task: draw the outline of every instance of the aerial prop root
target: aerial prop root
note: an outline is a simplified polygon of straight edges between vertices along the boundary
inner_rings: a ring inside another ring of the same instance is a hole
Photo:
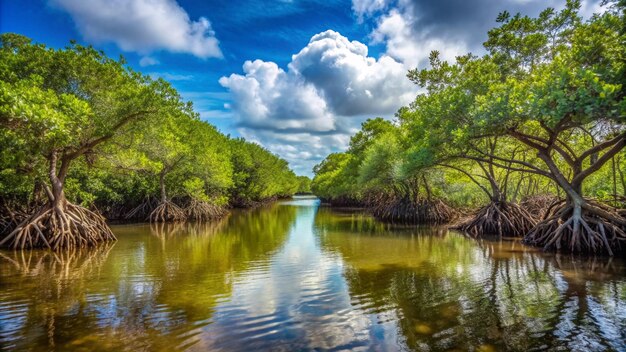
[[[530,213],[515,203],[503,202],[496,202],[494,201],[479,210],[479,212],[470,220],[458,226],[460,230],[473,237],[478,237],[484,235],[491,235],[521,237],[530,231],[536,224],[536,220]]]
[[[2,234],[9,233],[25,220],[29,215],[27,212],[20,209],[17,209],[10,207],[5,204],[1,210],[0,208],[0,235]]]
[[[224,207],[206,202],[204,201],[192,200],[189,204],[185,209],[185,214],[188,219],[197,220],[205,220],[216,219],[220,218],[224,216],[228,213]]]
[[[381,220],[385,221],[405,223],[422,224],[428,223],[433,224],[437,224],[446,223],[452,220],[457,216],[457,212],[440,199],[420,199],[413,201],[408,198],[400,198],[380,199],[370,200],[371,210],[374,216]]]
[[[519,204],[521,207],[534,217],[538,219],[543,218],[548,211],[553,207],[564,200],[562,200],[555,196],[544,194],[534,195],[523,198]]]
[[[187,218],[184,210],[170,200],[166,200],[159,203],[149,215],[149,222],[168,222],[183,221]]]
[[[155,198],[148,196],[138,205],[126,214],[124,218],[128,220],[131,219],[139,219],[144,220],[148,218],[153,210],[157,207],[158,204]]]
[[[56,207],[49,203],[41,207],[34,213],[21,222],[15,229],[0,241],[0,247],[7,247],[15,249],[42,248],[59,249],[92,246],[101,242],[117,240],[102,215],[66,201]]]
[[[626,218],[619,214],[617,210],[604,204],[588,201],[578,205],[563,201],[551,208],[542,221],[525,236],[524,242],[531,245],[540,246],[549,251],[567,251],[573,253],[598,254],[606,254],[613,255],[624,250],[626,243]]]

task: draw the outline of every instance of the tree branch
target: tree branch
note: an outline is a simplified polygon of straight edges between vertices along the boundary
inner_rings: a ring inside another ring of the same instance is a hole
[[[471,174],[464,170],[458,167],[447,164],[442,163],[438,163],[437,165],[450,168],[454,170],[458,171],[464,174],[482,190],[485,192],[490,199],[492,198],[492,194],[471,175]]]
[[[584,152],[579,158],[577,158],[576,162],[581,163],[588,157],[603,150],[612,146],[624,139],[626,137],[626,133],[623,133],[607,141],[597,144],[593,147]]]
[[[125,116],[120,119],[120,121],[111,128],[111,132],[87,142],[71,153],[64,155],[71,160],[76,158],[80,156],[89,150],[93,148],[99,144],[104,142],[112,138],[115,134],[115,132],[130,122],[134,118],[139,116],[157,112],[159,110],[141,110]]]
[[[606,152],[591,165],[580,173],[574,176],[571,184],[576,184],[580,183],[587,177],[599,169],[615,155],[621,151],[626,145],[626,134],[621,134],[620,138],[614,146]]]

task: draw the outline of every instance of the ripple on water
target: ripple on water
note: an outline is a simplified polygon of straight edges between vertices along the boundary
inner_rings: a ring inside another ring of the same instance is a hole
[[[329,209],[315,209],[315,202],[297,202],[296,207],[288,204],[249,212],[235,212],[221,225],[205,233],[197,225],[192,235],[180,224],[156,231],[149,226],[124,226],[113,249],[58,256],[44,255],[41,264],[38,255],[12,258],[11,266],[0,261],[0,346],[4,349],[39,350],[223,350],[227,351],[362,350],[472,350],[476,351],[577,349],[626,351],[626,275],[621,264],[603,262],[601,270],[580,260],[557,259],[533,251],[519,255],[502,255],[511,244],[476,242],[460,236],[406,227],[396,229],[378,224],[365,215],[340,215]]]
[[[10,301],[6,295],[0,295],[0,347],[6,350],[10,350],[15,347],[15,343],[22,338],[21,333],[28,315],[30,305],[30,301],[27,299]]]

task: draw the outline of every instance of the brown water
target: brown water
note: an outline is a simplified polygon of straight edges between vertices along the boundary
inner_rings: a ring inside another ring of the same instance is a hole
[[[460,351],[541,350],[626,351],[626,271],[624,262],[614,259],[582,260],[543,254],[514,242],[475,241],[439,227],[388,227],[357,211],[340,211],[318,207],[317,199],[299,198],[254,211],[236,212],[221,222],[209,224],[147,225],[113,226],[120,241],[99,248],[55,255],[47,252],[0,252],[0,345],[3,350],[62,351],[128,350],[132,351],[213,350],[236,351],[277,350],[387,350]]]

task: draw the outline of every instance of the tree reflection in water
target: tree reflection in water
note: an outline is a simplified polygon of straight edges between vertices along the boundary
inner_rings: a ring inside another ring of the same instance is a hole
[[[0,279],[4,288],[0,293],[0,345],[7,349],[62,350],[161,350],[184,349],[194,345],[203,327],[210,323],[216,305],[230,297],[233,280],[247,270],[250,263],[265,260],[285,242],[289,229],[295,218],[295,209],[286,207],[271,207],[256,211],[246,211],[218,222],[196,223],[126,225],[113,227],[119,239],[112,252],[110,244],[61,254],[41,251],[23,252],[0,252]]]
[[[95,278],[99,277],[115,243],[103,243],[91,248],[79,248],[57,253],[50,251],[0,251],[1,270],[3,279],[11,274],[13,282],[20,282],[18,289],[4,289],[0,295],[2,303],[0,307],[0,325],[5,327],[0,329],[2,342],[19,348],[24,339],[36,340],[37,344],[57,347],[70,339],[84,339],[88,336],[79,336],[85,327],[94,327],[98,324],[96,318],[86,312],[90,298],[87,288],[93,286]],[[18,308],[14,318],[5,311],[10,305]],[[18,329],[29,333],[24,336],[10,336]]]
[[[317,208],[317,202],[310,197],[252,211],[236,212],[221,222],[115,226],[118,243],[61,254],[43,251],[21,252],[0,251],[0,350],[210,350],[330,350],[351,349],[378,350],[481,351],[512,350],[624,350],[626,345],[626,277],[623,260],[583,259],[541,254],[514,241],[473,240],[441,227],[408,227],[384,225],[359,212]]]
[[[397,327],[407,347],[413,350],[549,350],[563,348],[570,350],[624,350],[626,346],[626,284],[624,280],[624,263],[615,259],[597,258],[586,259],[542,254],[515,241],[469,241],[460,234],[433,227],[411,228],[382,225],[358,213],[339,213],[321,209],[315,219],[321,246],[327,251],[340,254],[345,262],[344,275],[348,283],[353,306],[378,316],[379,323]]]

